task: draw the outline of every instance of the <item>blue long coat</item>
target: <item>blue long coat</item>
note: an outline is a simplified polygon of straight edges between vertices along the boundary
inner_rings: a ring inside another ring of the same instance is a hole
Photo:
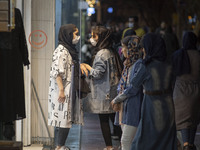
[[[142,59],[139,59],[137,63],[137,65],[133,65],[129,68],[126,86],[124,91],[120,94],[114,99],[114,103],[124,102],[123,103],[123,108],[122,123],[128,125],[137,127],[138,126],[141,115],[141,108],[143,96],[142,89],[142,84],[141,87],[137,89],[133,89],[130,83],[130,78],[132,78],[133,77],[135,73],[138,69],[140,65],[138,64],[142,63]],[[119,124],[118,119],[118,113],[117,113],[115,121],[115,124]],[[119,86],[118,89],[120,88]],[[132,91],[135,90],[134,92]]]
[[[139,123],[137,132],[133,142],[131,150],[177,150],[176,132],[174,107],[172,97],[172,93],[162,93],[164,94],[150,95],[145,94],[144,97],[142,107],[141,118]],[[158,61],[154,60],[146,66],[141,63],[139,68],[132,78],[130,80],[133,89],[138,89],[142,84],[145,91],[162,91],[171,88],[171,84],[172,74],[171,67],[163,62]]]

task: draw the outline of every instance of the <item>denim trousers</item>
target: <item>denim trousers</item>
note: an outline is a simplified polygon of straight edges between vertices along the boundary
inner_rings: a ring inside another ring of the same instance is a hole
[[[70,128],[65,128],[55,127],[54,130],[54,136],[55,146],[64,146],[69,133]]]

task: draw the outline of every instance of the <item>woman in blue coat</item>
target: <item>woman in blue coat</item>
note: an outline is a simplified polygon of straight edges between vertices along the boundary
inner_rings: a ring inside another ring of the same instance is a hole
[[[115,106],[119,104],[123,106],[119,111],[119,113],[117,112],[119,115],[119,121],[117,118],[116,121],[121,125],[122,131],[122,135],[121,142],[122,150],[130,150],[132,142],[136,133],[140,118],[141,106],[143,94],[142,93],[142,87],[137,89],[137,94],[132,96],[126,97],[133,92],[131,92],[130,83],[130,77],[134,75],[134,71],[137,70],[138,66],[134,66],[134,64],[139,58],[141,63],[142,59],[141,58],[141,54],[139,50],[139,46],[140,38],[137,36],[127,36],[129,37],[125,37],[122,41],[122,52],[124,56],[126,59],[124,62],[124,68],[122,74],[122,75],[119,86],[119,95],[111,102],[113,106],[114,110],[116,108]]]
[[[148,33],[150,34],[145,35],[142,43],[144,48],[143,50],[145,57],[141,64],[139,61],[134,64],[135,66],[139,65],[137,70],[134,72],[134,76],[131,77],[130,80],[131,85],[134,90],[132,90],[133,94],[137,94],[135,92],[143,84],[144,92],[144,96],[143,100],[141,113],[141,117],[135,137],[132,144],[131,150],[177,150],[176,130],[175,119],[175,115],[173,102],[172,97],[172,67],[166,63],[166,59],[167,55],[166,48],[164,41],[160,36],[152,33]]]

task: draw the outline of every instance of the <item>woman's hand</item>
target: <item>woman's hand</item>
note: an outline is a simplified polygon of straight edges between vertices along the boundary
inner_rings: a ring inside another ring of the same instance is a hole
[[[115,104],[113,99],[111,102],[111,105],[114,111],[120,111],[120,103]]]
[[[84,73],[87,77],[88,75],[88,71],[85,65],[83,64],[85,63],[81,63],[80,66],[81,71],[84,76]]]
[[[87,70],[91,71],[92,67],[90,65],[83,63],[82,63],[86,68]]]
[[[59,95],[58,102],[60,103],[64,103],[64,102],[66,98],[64,92],[64,90],[59,90]]]

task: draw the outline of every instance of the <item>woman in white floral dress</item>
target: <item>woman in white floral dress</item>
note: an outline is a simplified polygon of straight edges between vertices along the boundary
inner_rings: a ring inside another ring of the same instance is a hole
[[[69,24],[61,26],[58,37],[59,43],[58,47],[54,50],[52,64],[50,74],[49,96],[48,107],[48,125],[55,127],[55,143],[57,147],[56,150],[60,149],[63,150],[68,148],[64,146],[70,129],[72,125],[72,123],[77,124],[81,124],[83,123],[81,102],[77,97],[78,93],[79,85],[79,69],[83,70],[83,66],[79,64],[78,53],[76,50],[75,46],[78,42],[80,38],[78,35],[78,28],[72,24]]]

